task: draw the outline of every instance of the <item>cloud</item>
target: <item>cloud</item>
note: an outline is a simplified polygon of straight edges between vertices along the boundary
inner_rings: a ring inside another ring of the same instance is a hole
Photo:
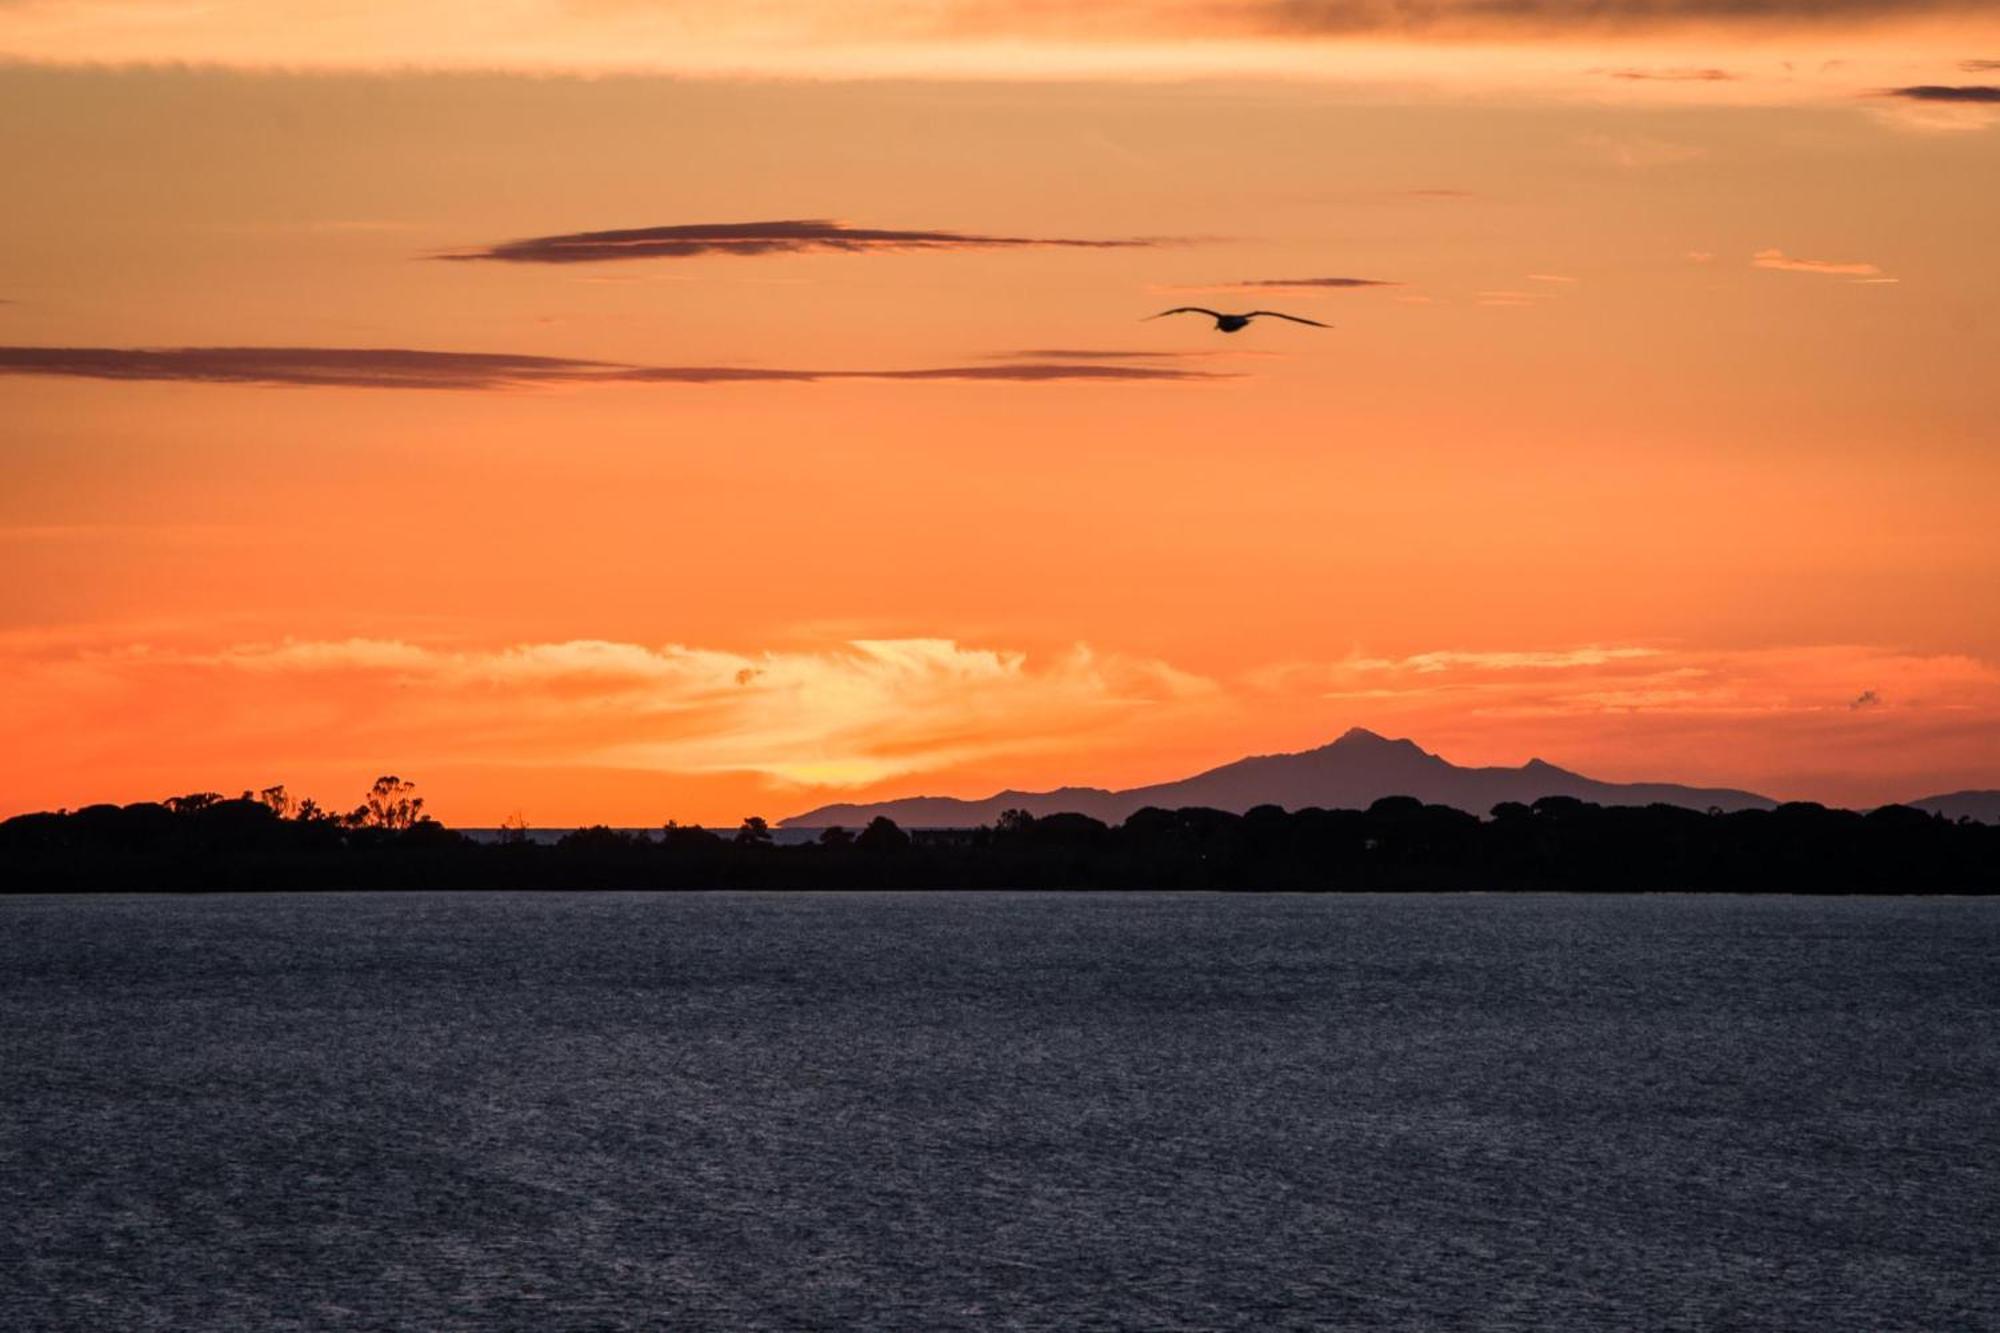
[[[1083,362],[1206,359],[1233,354],[1224,351],[1092,349],[1045,348],[1020,350],[993,354],[993,359],[1028,362],[1078,361]]]
[[[1488,671],[1557,670],[1604,666],[1613,663],[1651,659],[1661,655],[1661,649],[1641,646],[1586,646],[1560,650],[1512,650],[1490,651],[1439,650],[1395,658],[1356,657],[1341,665],[1353,672],[1411,672],[1421,675],[1468,669]]]
[[[1407,735],[1459,762],[1517,764],[1536,754],[1595,777],[1617,780],[1659,779],[1749,787],[1774,796],[1874,804],[1956,786],[1991,786],[2000,777],[2000,663],[1964,654],[1923,653],[1859,644],[1814,644],[1752,649],[1602,642],[1567,648],[1449,648],[1403,655],[1356,655],[1330,662],[1293,662],[1256,671],[1245,684],[1264,693],[1267,707],[1303,715],[1315,694],[1340,719],[1392,735]],[[1872,693],[1896,706],[1853,708],[1856,678],[1877,682]]]
[[[1885,90],[1885,96],[1920,102],[1965,104],[2000,104],[2000,86],[1986,85],[1916,85]]]
[[[2000,71],[2000,60],[1982,59],[1969,59],[1960,62],[1959,67],[1962,71],[1976,73],[1981,72]]]
[[[1530,273],[1525,275],[1527,280],[1550,284],[1567,285],[1578,285],[1582,280],[1574,276],[1545,273]]]
[[[1231,377],[1225,372],[1147,365],[1036,362],[888,369],[799,369],[721,366],[648,366],[540,356],[389,349],[251,347],[127,348],[0,347],[0,374],[80,377],[104,380],[185,382],[276,386],[483,390],[565,385],[647,384],[810,383],[838,380],[933,380],[1031,382],[1074,381],[1209,380]]]
[[[1263,279],[1248,279],[1223,283],[1162,286],[1154,290],[1174,292],[1207,292],[1211,293],[1272,291],[1287,292],[1309,292],[1333,290],[1399,287],[1405,284],[1396,281],[1337,276]]]
[[[1878,279],[1882,277],[1882,270],[1873,263],[1832,261],[1790,257],[1778,248],[1768,248],[1754,254],[1750,263],[1758,268],[1832,276]]]
[[[1660,69],[1638,68],[1623,68],[1591,71],[1616,79],[1628,81],[1709,82],[1736,81],[1741,75],[1718,68],[1674,68]]]
[[[877,371],[842,371],[816,372],[816,378],[833,379],[951,380],[1034,382],[1069,380],[1201,380],[1233,377],[1230,372],[1204,371],[1156,366],[1091,364],[1087,363],[1043,364],[1022,363]]]
[[[1703,250],[1691,250],[1686,252],[1686,258],[1697,264],[1707,264],[1713,262],[1715,256],[1714,252]]]
[[[1915,85],[1877,90],[1874,95],[1878,100],[1878,118],[1896,127],[1917,132],[1954,134],[1987,130],[2000,118],[2000,85]]]
[[[1583,5],[1574,0],[1361,0],[1260,0],[1251,11],[1267,29],[1289,33],[1322,35],[1483,36],[1528,39],[1702,27],[1753,28],[1898,20],[1927,13],[1983,15],[1985,0],[1593,0]]]
[[[845,790],[886,783],[880,797],[947,788],[978,795],[1006,785],[1179,776],[1158,766],[1163,752],[1199,756],[1181,772],[1248,753],[1311,747],[1354,725],[1410,737],[1460,763],[1519,763],[1537,754],[1596,777],[1720,783],[1815,799],[1878,802],[1931,790],[2000,784],[2000,664],[1972,656],[1851,644],[1742,649],[1620,642],[1530,646],[1476,645],[1287,662],[1223,679],[1150,657],[1079,645],[1048,652],[940,636],[826,638],[764,650],[588,639],[459,642],[393,637],[233,640],[165,624],[0,630],[0,751],[37,757],[0,773],[0,810],[44,807],[53,798],[106,799],[108,775],[123,774],[128,800],[205,783],[227,791],[284,777],[312,791],[329,772],[484,773],[512,807],[534,772],[587,768],[721,780],[728,773]],[[1854,708],[1856,678],[1895,706]],[[200,700],[201,727],[160,700]]]
[[[5,58],[80,66],[174,66],[202,68],[527,71],[539,74],[665,74],[687,77],[993,79],[1300,77],[1408,89],[1412,73],[1443,88],[1501,87],[1531,98],[1565,97],[1564,76],[1582,66],[1693,69],[1754,38],[1780,39],[1803,71],[1845,52],[1881,52],[1880,69],[1948,67],[1963,49],[1985,49],[1996,27],[1991,0],[1094,0],[1086,5],[1024,0],[520,0],[483,5],[460,0],[401,0],[390,23],[372,6],[336,0],[3,0]],[[1632,98],[1673,100],[1691,88],[1745,102],[1818,100],[1809,79],[1753,79],[1702,84],[1644,80],[1623,84]],[[1538,63],[1463,51],[1466,42],[1533,48],[1594,44],[1589,61],[1554,51]],[[1685,33],[1684,54],[1642,54],[1633,48],[1661,33]]]
[[[1147,723],[1210,694],[1212,683],[1152,659],[1103,653],[1082,645],[1048,655],[939,638],[851,639],[808,650],[745,652],[671,644],[568,640],[481,647],[367,638],[229,644],[209,649],[154,644],[61,651],[48,645],[0,645],[0,660],[33,700],[96,700],[159,734],[118,736],[112,747],[158,745],[194,768],[197,752],[263,750],[246,771],[328,740],[368,762],[588,766],[686,774],[754,773],[794,784],[850,786],[997,756],[1076,746],[1083,737]],[[149,710],[123,711],[158,691],[195,691],[218,702],[200,736]],[[33,728],[38,708],[18,713],[15,726]]]
[[[443,260],[559,264],[722,255],[745,256],[815,252],[861,253],[883,251],[1060,248],[1110,249],[1147,247],[1165,243],[1157,238],[1088,239],[1009,236],[938,230],[903,230],[855,227],[833,220],[782,220],[774,221],[661,226],[532,237],[432,256]]]
[[[1577,143],[1620,168],[1631,170],[1682,164],[1704,159],[1709,151],[1704,147],[1643,136],[1620,137],[1601,133],[1591,133],[1579,136]]]
[[[32,347],[0,346],[0,374],[69,376],[113,380],[159,380],[215,383],[312,385],[349,387],[494,389],[534,384],[616,379],[621,368],[603,363],[537,356],[385,349],[267,347],[195,347],[142,349],[94,347]]]
[[[1880,706],[1883,702],[1877,691],[1870,689],[1864,691],[1849,704],[1850,710],[1860,710]]]

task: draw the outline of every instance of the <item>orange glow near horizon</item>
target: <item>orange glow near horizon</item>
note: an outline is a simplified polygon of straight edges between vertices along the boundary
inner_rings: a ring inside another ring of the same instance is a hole
[[[1726,23],[1691,1],[1689,23],[1584,30],[1288,32],[1268,5],[1115,4],[1089,29],[1050,28],[1043,5],[844,5],[839,43],[811,45],[827,11],[774,4],[756,32],[721,7],[523,5],[444,37],[457,6],[421,3],[393,28],[324,4],[116,6],[31,0],[1,10],[0,119],[0,167],[19,189],[0,225],[0,813],[274,784],[347,806],[378,772],[414,777],[449,823],[732,823],[840,799],[1153,782],[1370,727],[1470,764],[1547,760],[1603,778],[1690,781],[1856,805],[2000,784],[2000,385],[2000,172],[1998,27],[1975,7],[1938,4],[1900,21]],[[1235,336],[1153,311],[1185,303],[1296,311],[1333,329],[1262,322]],[[652,228],[645,257],[612,258],[543,239]]]

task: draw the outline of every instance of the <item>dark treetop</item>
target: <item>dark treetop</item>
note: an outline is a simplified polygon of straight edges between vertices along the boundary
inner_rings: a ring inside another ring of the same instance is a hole
[[[1083,814],[1009,812],[981,828],[908,832],[879,816],[857,832],[829,827],[810,843],[776,846],[764,821],[750,818],[732,835],[669,824],[656,835],[591,827],[542,844],[513,829],[496,842],[477,842],[424,817],[408,784],[385,777],[358,810],[340,817],[293,805],[277,787],[254,799],[222,800],[209,793],[170,801],[19,816],[0,824],[0,886],[13,891],[259,890],[344,888],[923,889],[1484,890],[1543,889],[1614,891],[1671,889],[1827,893],[1990,893],[2000,888],[2000,827],[1894,805],[1865,814],[1808,804],[1709,813],[1663,804],[1606,807],[1562,796],[1498,804],[1487,819],[1409,797],[1384,797],[1362,810],[1258,806],[1241,815],[1209,808],[1142,808],[1115,826]]]

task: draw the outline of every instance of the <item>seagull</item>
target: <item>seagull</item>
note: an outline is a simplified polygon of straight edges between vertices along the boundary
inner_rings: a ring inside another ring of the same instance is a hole
[[[1201,307],[1177,307],[1146,318],[1153,319],[1181,313],[1197,313],[1214,318],[1217,331],[1224,333],[1235,333],[1248,326],[1252,320],[1262,316],[1270,316],[1320,328],[1329,328],[1333,326],[1308,319],[1271,310],[1257,310],[1242,314],[1224,313]]]

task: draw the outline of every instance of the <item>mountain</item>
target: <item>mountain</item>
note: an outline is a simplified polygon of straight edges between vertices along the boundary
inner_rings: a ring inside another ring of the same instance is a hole
[[[1983,823],[2000,824],[2000,790],[1968,790],[1928,797],[1908,802],[1910,806],[1954,820],[1967,817]]]
[[[1021,809],[1035,816],[1071,811],[1116,824],[1141,807],[1208,807],[1239,813],[1263,803],[1288,808],[1364,808],[1383,796],[1404,795],[1482,815],[1503,801],[1531,802],[1545,795],[1569,796],[1605,805],[1670,804],[1700,809],[1773,808],[1776,802],[1750,792],[1653,783],[1623,784],[1597,781],[1536,759],[1520,767],[1459,767],[1405,739],[1389,739],[1357,727],[1326,746],[1299,753],[1246,758],[1179,781],[1119,791],[1071,786],[1047,792],[1006,791],[982,800],[924,796],[876,803],[827,805],[780,821],[783,827],[858,826],[882,815],[907,828],[976,826],[993,823],[1004,810]]]

